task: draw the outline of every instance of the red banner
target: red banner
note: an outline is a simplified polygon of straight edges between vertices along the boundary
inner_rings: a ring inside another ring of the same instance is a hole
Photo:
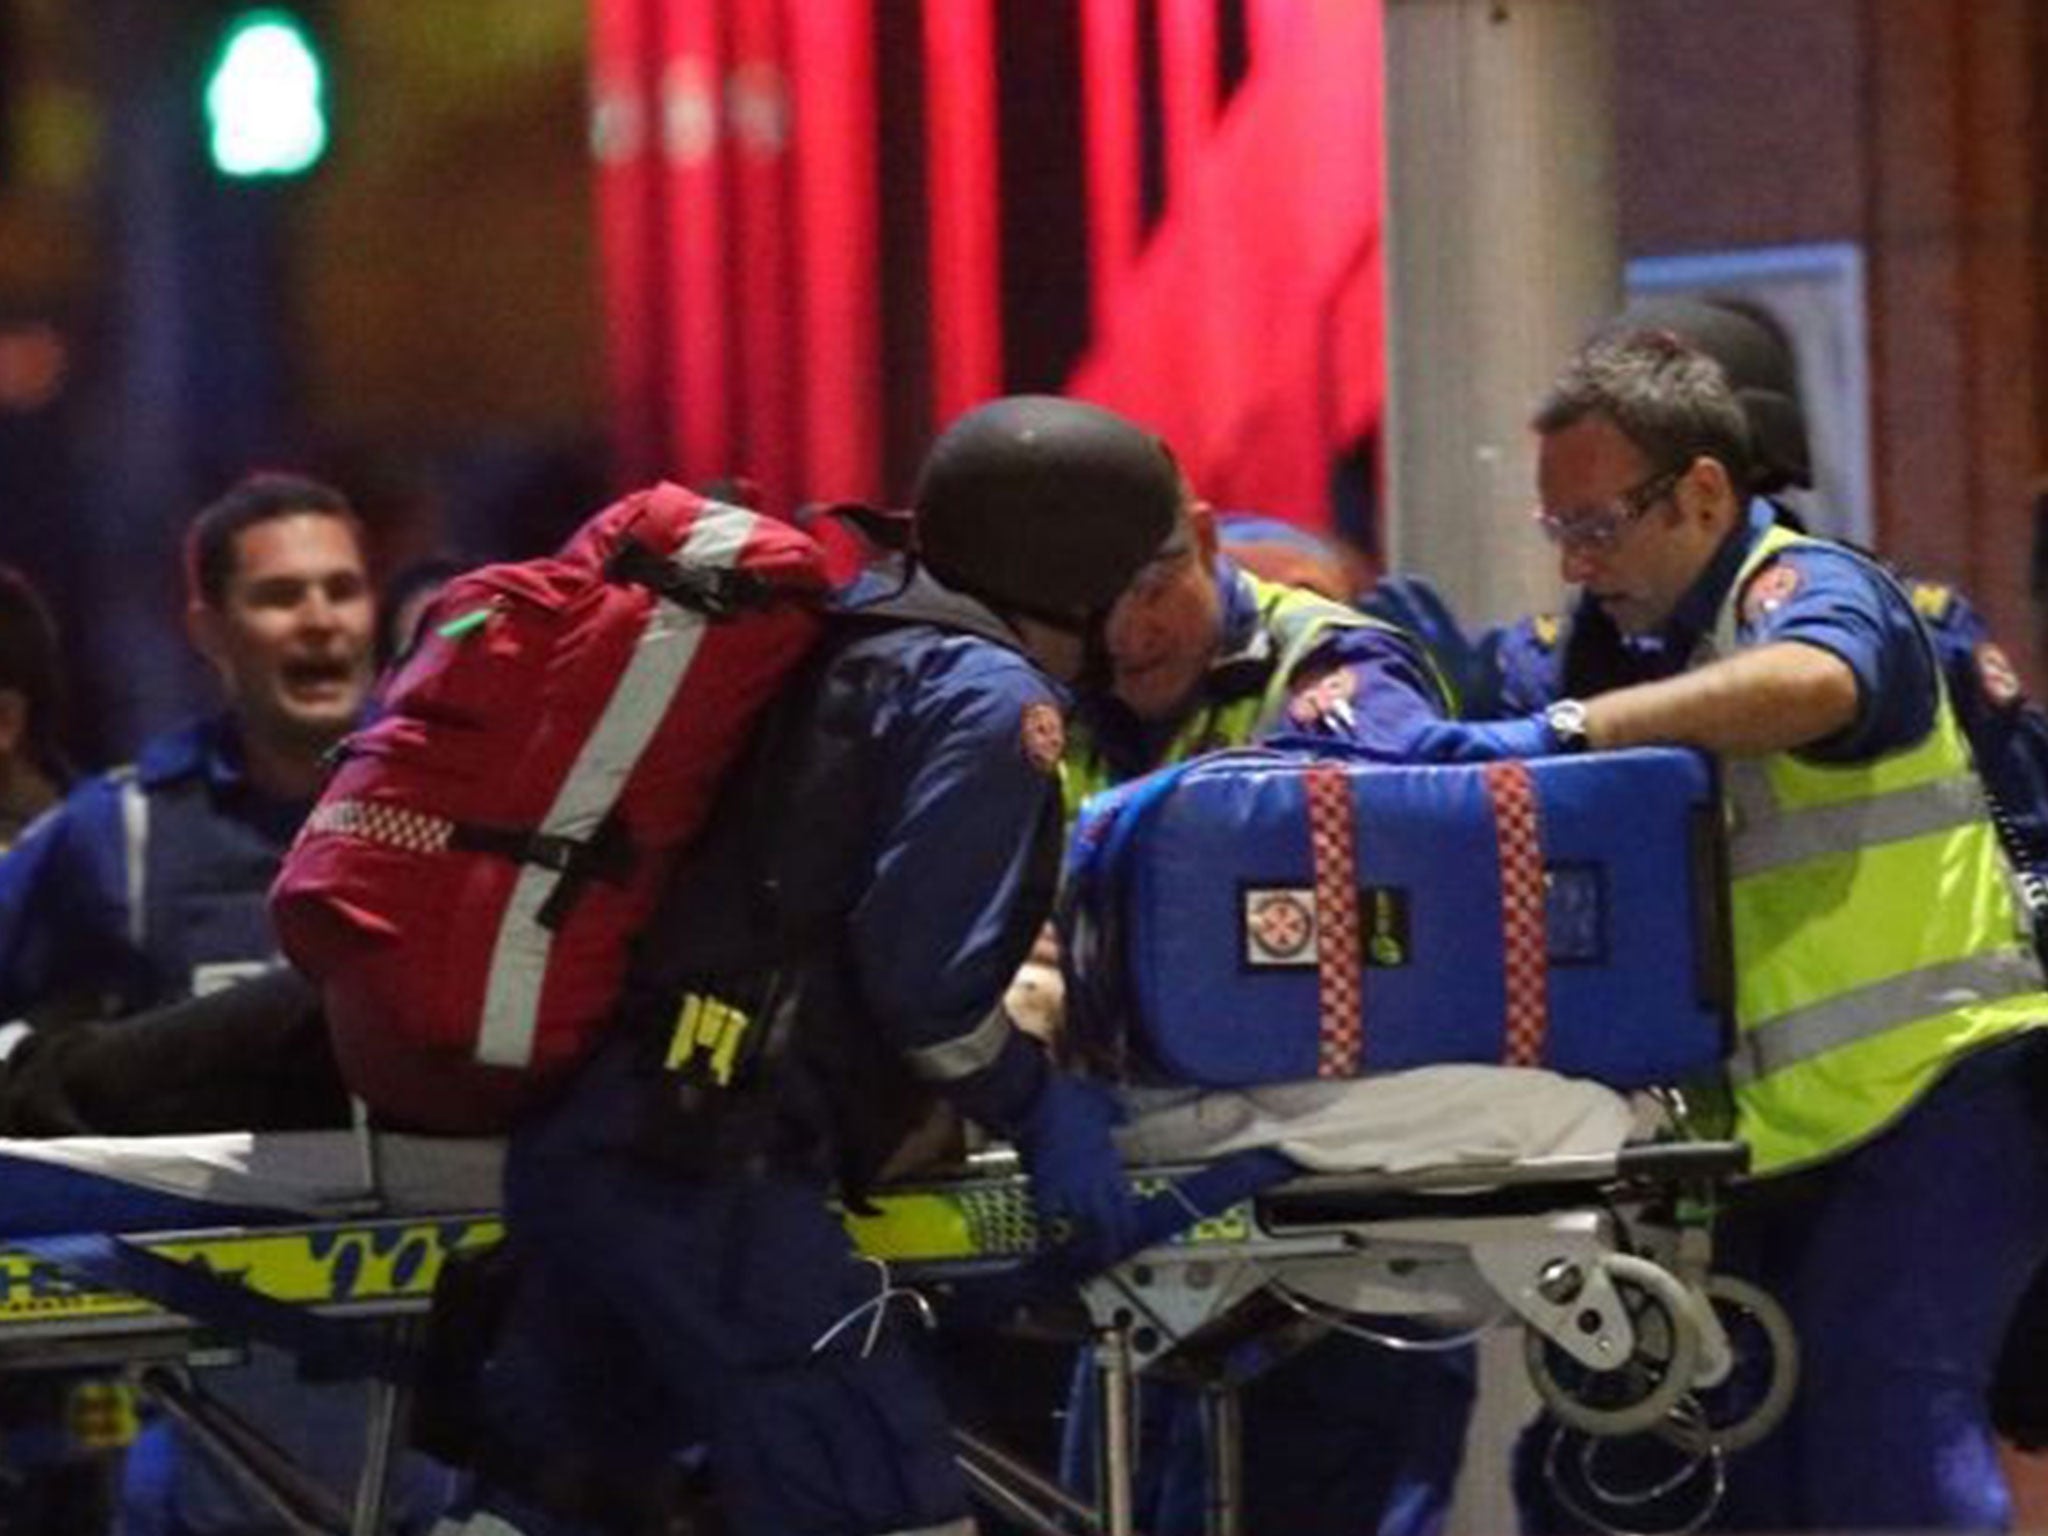
[[[649,478],[666,459],[660,267],[661,187],[655,83],[657,0],[594,0],[591,39],[591,149],[596,164],[595,191],[604,300],[607,394],[615,464],[621,476],[635,483]]]

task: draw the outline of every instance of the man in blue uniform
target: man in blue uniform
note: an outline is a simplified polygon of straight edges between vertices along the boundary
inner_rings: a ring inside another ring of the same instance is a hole
[[[356,520],[338,491],[296,476],[261,475],[245,480],[198,516],[188,538],[188,634],[222,680],[226,709],[147,741],[133,766],[90,779],[21,840],[0,870],[0,1018],[15,1019],[53,1008],[114,1016],[216,989],[277,963],[263,900],[280,855],[306,812],[322,775],[322,756],[354,723],[368,690],[372,599]]]
[[[1538,413],[1540,525],[1558,546],[1562,573],[1605,627],[1575,632],[1593,688],[1520,720],[1435,726],[1417,742],[1423,756],[1462,761],[1669,742],[1699,747],[1722,761],[1728,797],[1738,1042],[1729,1069],[1736,1121],[1763,1178],[1722,1224],[1723,1258],[1785,1302],[1802,1339],[1805,1378],[1786,1425],[1732,1462],[1722,1523],[1733,1529],[1996,1529],[2006,1512],[1983,1400],[2007,1319],[2048,1242],[2048,1140],[2031,1098],[2048,995],[1960,727],[1939,683],[1939,664],[1904,591],[1866,556],[1785,530],[1767,502],[1747,498],[1748,430],[1722,369],[1663,329],[1597,342],[1573,360]]]
[[[2048,717],[2026,696],[2018,672],[1968,598],[1946,583],[1906,578],[1907,595],[1934,642],[1946,684],[1992,800],[2009,852],[2022,872],[2038,881],[2048,874]],[[1798,530],[1802,523],[1780,497],[1784,491],[1813,486],[1809,440],[1790,342],[1770,317],[1732,300],[1654,299],[1633,305],[1606,328],[1611,334],[1633,329],[1665,329],[1720,363],[1744,413],[1751,437],[1753,494],[1772,498],[1777,519]],[[1598,629],[1599,615],[1582,605],[1569,621],[1555,615],[1534,615],[1482,637],[1475,648],[1478,678],[1466,713],[1476,718],[1504,717],[1534,711],[1561,694],[1586,691],[1597,679],[1567,681],[1580,621]]]
[[[1253,578],[1221,551],[1217,515],[1190,492],[1184,496],[1175,536],[1112,611],[1107,630],[1109,672],[1081,696],[1066,765],[1069,801],[1203,751],[1245,745],[1277,734],[1339,741],[1394,756],[1452,705],[1427,657],[1405,633],[1315,592]],[[1242,1397],[1246,1529],[1300,1536],[1427,1536],[1447,1517],[1474,1388],[1470,1351],[1400,1353],[1350,1335],[1333,1334],[1251,1380]],[[1206,1462],[1198,1397],[1190,1391],[1154,1386],[1145,1396],[1140,1525],[1157,1536],[1194,1536],[1205,1528]],[[1086,1478],[1092,1398],[1077,1392],[1069,1446],[1070,1476]]]
[[[914,500],[920,562],[911,580],[875,571],[854,585],[818,656],[780,702],[641,942],[623,1023],[554,1106],[515,1135],[507,1176],[507,1217],[522,1266],[503,1343],[486,1382],[497,1444],[469,1530],[585,1530],[622,1518],[617,1495],[648,1484],[687,1447],[705,1446],[723,1520],[735,1536],[861,1536],[970,1529],[946,1423],[918,1354],[916,1307],[881,1265],[854,1254],[831,1200],[857,1201],[935,1094],[1019,1148],[1043,1220],[1067,1238],[1076,1267],[1094,1267],[1129,1241],[1130,1206],[1109,1134],[1114,1105],[1105,1090],[1058,1072],[1001,1009],[1002,994],[1046,912],[1059,848],[1057,778],[1068,682],[1101,663],[1103,616],[1174,527],[1178,474],[1161,443],[1122,418],[1075,401],[1017,396],[968,412],[931,449]],[[740,1030],[735,1054],[708,1058],[693,1047],[692,1022],[714,1005]]]
[[[2048,952],[2048,715],[2025,693],[2018,670],[1967,597],[1946,583],[1902,577],[1912,607],[1930,635],[1958,719],[1990,798],[1993,815],[2033,911],[2037,946]],[[1605,329],[1612,334],[1638,328],[1667,330],[1720,363],[1741,407],[1751,436],[1751,492],[1771,499],[1775,520],[1797,529],[1801,522],[1780,498],[1783,492],[1813,485],[1811,452],[1791,341],[1768,315],[1731,300],[1655,299],[1632,306]],[[1389,614],[1408,618],[1465,681],[1468,717],[1503,718],[1533,712],[1566,695],[1594,691],[1597,678],[1566,679],[1580,618],[1598,632],[1601,617],[1583,604],[1571,620],[1553,613],[1527,617],[1468,642],[1425,583],[1397,580],[1384,589]],[[2031,1446],[2048,1440],[2048,1416],[2037,1362],[2048,1354],[2048,1275],[2043,1275],[2021,1306],[1993,1396],[1994,1419],[2004,1437]]]
[[[129,1015],[251,982],[267,994],[282,980],[264,902],[282,852],[307,812],[323,772],[322,756],[355,722],[368,691],[373,604],[358,522],[338,490],[295,475],[251,475],[195,517],[186,539],[187,635],[219,676],[226,702],[222,711],[148,740],[134,764],[87,781],[31,829],[0,864],[0,1017],[13,1021],[0,1034],[16,1072],[84,1088],[77,1053]],[[115,1049],[90,1076],[98,1128],[171,1129],[153,1113],[178,1114],[202,1097],[214,1117],[246,1099],[252,1125],[280,1089],[331,1105],[335,1098],[319,1026],[305,1007],[264,1008],[234,1027],[188,1035],[168,1074],[161,1049]],[[167,1426],[149,1427],[128,1458],[125,1524],[135,1531],[244,1533],[282,1529]],[[359,1456],[363,1410],[359,1387],[301,1387],[288,1362],[264,1354],[248,1370],[215,1376],[209,1384],[339,1487],[348,1485]],[[256,1074],[270,1060],[293,1068],[287,1082],[262,1082]],[[217,1060],[219,1092],[204,1084]]]

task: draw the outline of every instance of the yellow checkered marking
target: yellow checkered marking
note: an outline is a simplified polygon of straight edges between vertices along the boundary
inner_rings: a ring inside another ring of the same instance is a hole
[[[205,1269],[281,1301],[311,1305],[347,1305],[427,1297],[448,1255],[494,1244],[503,1232],[495,1218],[441,1220],[356,1222],[329,1226],[180,1235],[141,1240],[140,1246],[155,1255]],[[0,1249],[0,1322],[146,1315],[160,1309],[136,1297],[92,1289],[38,1256]]]
[[[450,1255],[486,1248],[502,1238],[502,1223],[493,1216],[431,1220],[369,1220],[321,1226],[169,1235],[137,1239],[146,1251],[211,1271],[280,1301],[311,1306],[345,1306],[427,1298]],[[845,1224],[861,1252],[896,1263],[1008,1258],[1029,1254],[1038,1246],[1038,1224],[1026,1185],[1019,1179],[982,1179],[901,1189],[876,1198],[876,1215],[844,1213]],[[161,1310],[143,1299],[87,1287],[45,1259],[0,1247],[0,1324],[147,1316]],[[1240,1206],[1194,1226],[1174,1240],[1179,1245],[1241,1242],[1253,1235],[1249,1207]],[[1133,1192],[1143,1197],[1164,1188],[1166,1179],[1134,1179]]]
[[[1026,1186],[1019,1180],[985,1180],[898,1190],[876,1199],[879,1215],[846,1214],[846,1225],[863,1253],[892,1263],[1014,1257],[1032,1253],[1040,1243],[1037,1217]],[[1192,1225],[1173,1240],[1176,1246],[1244,1242],[1254,1234],[1248,1203]],[[1132,1179],[1133,1195],[1142,1198],[1165,1190],[1170,1180],[1159,1175]]]

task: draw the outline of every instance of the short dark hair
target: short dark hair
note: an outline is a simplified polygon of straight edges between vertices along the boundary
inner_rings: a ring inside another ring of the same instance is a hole
[[[1592,416],[1605,417],[1656,466],[1677,470],[1699,457],[1712,457],[1724,467],[1739,496],[1747,493],[1752,455],[1746,419],[1720,363],[1665,329],[1641,329],[1594,340],[1575,354],[1553,382],[1531,421],[1535,431],[1549,436]]]
[[[66,691],[61,651],[55,622],[44,600],[25,575],[11,566],[0,565],[0,688],[21,692],[27,707],[26,751],[43,773],[60,783],[70,776],[61,744]]]
[[[236,540],[243,531],[260,523],[295,514],[311,513],[336,517],[348,524],[360,547],[364,536],[362,524],[344,493],[324,482],[293,473],[261,471],[246,476],[193,517],[185,535],[184,558],[188,596],[210,608],[221,607],[236,563]]]

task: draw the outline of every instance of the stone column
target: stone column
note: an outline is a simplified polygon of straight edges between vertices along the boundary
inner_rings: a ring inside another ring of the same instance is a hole
[[[1468,623],[1489,623],[1556,602],[1561,592],[1553,559],[1523,515],[1534,500],[1534,445],[1525,423],[1545,384],[1584,334],[1619,305],[1621,289],[1614,176],[1611,0],[1386,0],[1389,286],[1388,527],[1392,565],[1431,577]]]

